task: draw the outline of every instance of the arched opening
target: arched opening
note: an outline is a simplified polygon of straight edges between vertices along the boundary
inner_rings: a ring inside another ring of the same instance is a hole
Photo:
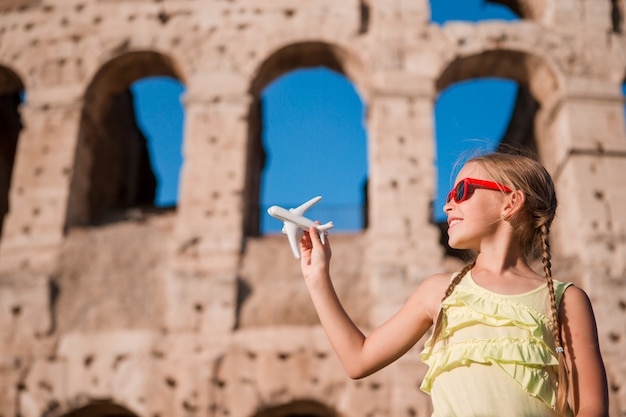
[[[342,75],[324,68],[293,71],[280,77],[265,88],[262,97],[263,132],[262,136],[266,157],[266,164],[262,174],[260,203],[262,214],[269,205],[277,204],[286,207],[295,207],[317,195],[323,195],[323,202],[311,208],[306,217],[324,220],[333,220],[336,230],[357,231],[364,228],[363,208],[364,202],[364,187],[367,176],[366,137],[363,121],[363,104],[351,83]],[[261,216],[261,234],[279,231],[282,226],[280,222],[267,216]]]
[[[535,119],[542,103],[548,101],[557,88],[557,81],[553,73],[541,59],[521,52],[501,50],[503,51],[489,51],[476,55],[460,58],[452,62],[441,75],[437,82],[437,89],[441,95],[435,111],[436,124],[437,156],[439,169],[438,178],[437,202],[433,215],[434,220],[440,227],[442,234],[441,242],[450,255],[461,255],[447,246],[447,228],[441,208],[446,194],[453,185],[456,172],[452,167],[457,162],[459,170],[466,158],[472,155],[464,151],[471,148],[486,151],[511,146],[529,154],[538,154],[537,143],[535,135]],[[454,85],[465,90],[462,95],[464,101],[452,103],[451,109],[438,108],[441,105],[451,105],[445,103],[448,91],[443,91]],[[468,120],[483,125],[483,133],[477,132],[466,124],[460,126],[458,122]],[[447,172],[445,167],[444,159],[448,159]],[[480,111],[476,116],[471,112]],[[486,99],[484,103],[477,100]],[[449,128],[447,132],[442,126]]]
[[[176,206],[178,199],[178,191],[180,168],[182,164],[182,131],[184,115],[184,108],[181,97],[184,92],[184,87],[180,81],[171,77],[147,77],[134,82],[131,87],[133,97],[134,109],[140,129],[148,139],[147,143],[152,165],[157,181],[156,193],[154,203],[155,207],[171,207]]]
[[[336,231],[359,231],[367,226],[367,200],[364,189],[367,178],[367,144],[364,122],[365,111],[362,98],[347,77],[358,82],[360,66],[340,48],[322,43],[308,43],[288,46],[276,52],[261,67],[251,86],[254,99],[249,118],[249,139],[245,203],[244,230],[248,237],[279,230],[282,226],[279,221],[269,218],[265,211],[268,205],[279,205],[287,208],[294,207],[317,195],[323,195],[323,200],[305,215],[322,221],[333,220]]]
[[[450,21],[469,21],[473,22],[487,20],[516,20],[521,17],[528,18],[534,18],[538,11],[536,7],[532,8],[523,1],[519,0],[453,0],[444,2],[436,0],[430,0],[431,14],[431,22],[439,24],[443,24]]]
[[[310,400],[298,400],[290,403],[265,409],[257,413],[254,417],[340,417],[333,410],[318,402]]]
[[[24,94],[24,87],[22,82],[15,72],[4,66],[0,66],[0,233],[1,233],[3,221],[5,216],[9,210],[9,194],[16,149],[19,136],[23,127],[20,112],[20,106],[23,100]]]
[[[109,402],[96,402],[79,408],[64,415],[64,417],[137,417],[137,415],[125,408]]]
[[[130,208],[152,209],[156,207],[157,183],[153,158],[149,150],[148,140],[138,123],[131,86],[138,80],[148,77],[168,77],[181,81],[179,71],[168,57],[155,52],[132,52],[117,57],[106,63],[98,72],[86,91],[70,194],[67,222],[67,226],[94,224],[125,218]],[[174,139],[173,143],[182,141]]]

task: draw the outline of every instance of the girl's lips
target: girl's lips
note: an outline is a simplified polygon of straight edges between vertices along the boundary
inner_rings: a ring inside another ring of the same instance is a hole
[[[452,219],[448,219],[448,224],[449,228],[451,228],[462,221],[462,219],[456,218],[450,218]]]

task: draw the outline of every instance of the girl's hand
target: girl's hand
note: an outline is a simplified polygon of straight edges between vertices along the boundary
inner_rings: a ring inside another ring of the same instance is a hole
[[[329,272],[331,255],[332,253],[328,236],[325,236],[325,242],[322,244],[318,231],[315,227],[311,227],[309,231],[305,231],[300,241],[301,268],[305,281],[313,276],[321,274],[328,276]]]

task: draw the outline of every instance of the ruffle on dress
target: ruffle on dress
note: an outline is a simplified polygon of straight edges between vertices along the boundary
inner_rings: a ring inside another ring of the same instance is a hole
[[[552,335],[552,325],[545,315],[524,304],[507,297],[499,297],[495,294],[459,284],[443,304],[445,311],[442,331],[431,353],[431,339],[427,342],[421,354],[422,360],[430,366],[421,386],[422,391],[430,393],[433,383],[437,376],[454,368],[473,364],[488,364],[499,368],[518,383],[525,392],[539,398],[552,408],[556,405],[557,382],[555,376],[557,372],[558,363],[552,338],[548,337],[551,346],[546,344],[546,335]],[[500,328],[509,327],[508,336],[488,339],[483,338],[465,339],[461,341],[454,341],[454,336],[458,331],[475,325]]]

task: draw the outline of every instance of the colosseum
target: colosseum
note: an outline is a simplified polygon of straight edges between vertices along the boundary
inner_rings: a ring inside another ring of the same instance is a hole
[[[419,360],[420,343],[396,363],[367,378],[351,381],[343,372],[318,323],[295,261],[283,237],[259,233],[259,183],[264,164],[260,92],[277,77],[297,69],[323,66],[346,76],[355,86],[367,107],[368,173],[367,228],[357,233],[333,233],[334,268],[333,279],[347,310],[366,331],[396,312],[416,284],[434,272],[457,270],[462,263],[440,244],[442,229],[430,220],[435,177],[433,108],[440,92],[457,82],[493,76],[516,81],[520,91],[509,129],[518,144],[534,149],[556,180],[561,206],[551,234],[554,274],[586,289],[593,303],[609,383],[611,416],[626,416],[626,182],[626,135],[622,86],[626,77],[625,0],[493,0],[520,15],[520,20],[433,24],[428,0],[1,0],[0,7],[0,213],[3,218],[0,243],[0,417],[202,417],[411,417],[431,415],[430,399],[418,389],[426,368]],[[155,179],[147,161],[145,140],[135,122],[128,86],[149,76],[169,76],[185,85],[183,155],[177,207],[163,211],[152,206]]]

